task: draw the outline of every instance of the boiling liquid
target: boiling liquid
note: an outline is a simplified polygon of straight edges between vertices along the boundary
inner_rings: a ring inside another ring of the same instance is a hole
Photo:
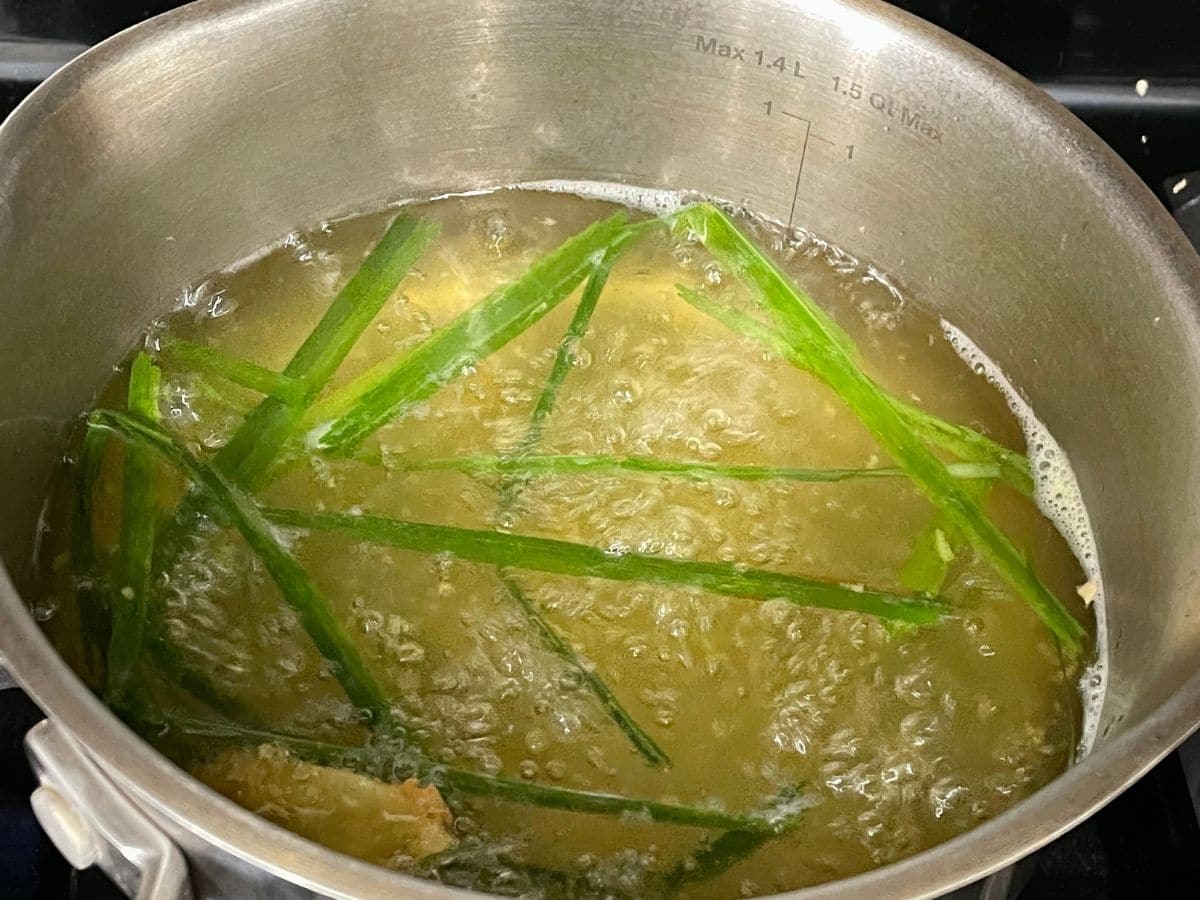
[[[297,535],[291,547],[324,593],[428,755],[450,765],[547,784],[747,812],[799,785],[805,808],[800,825],[717,876],[683,886],[683,896],[717,898],[779,891],[847,876],[931,847],[1009,808],[1068,766],[1081,731],[1080,677],[1033,612],[970,549],[958,554],[943,592],[956,613],[937,627],[899,631],[869,617],[648,585],[514,571],[510,573],[673,760],[670,769],[650,768],[563,661],[546,650],[492,567],[367,544],[331,532]],[[402,461],[511,451],[522,441],[579,291],[539,323],[379,431],[364,446],[382,462],[309,457],[262,493],[269,505],[371,513],[418,521],[557,538],[620,551],[735,563],[904,593],[897,575],[933,513],[932,505],[905,479],[809,483],[667,477],[626,472],[542,476],[522,484],[511,503],[501,502],[498,479],[449,471],[408,471]],[[867,431],[824,385],[681,301],[678,282],[760,316],[749,294],[698,245],[660,232],[647,235],[618,260],[534,453],[645,456],[685,461],[844,468],[890,465]],[[234,531],[217,531],[189,551],[169,577],[167,633],[186,662],[280,731],[356,743],[365,738],[360,718],[262,567]],[[654,895],[656,874],[672,869],[713,835],[689,828],[538,809],[507,802],[454,798],[457,855],[425,868],[454,883],[540,895]],[[415,206],[443,229],[353,350],[333,382],[339,385],[390,354],[413,346],[613,207],[563,194],[506,191]],[[1020,449],[1023,437],[1002,396],[955,355],[936,318],[849,256],[810,237],[742,223],[858,343],[869,375],[905,400]],[[393,216],[387,211],[296,234],[250,263],[184,293],[178,311],[150,330],[150,346],[183,336],[281,370]],[[229,438],[257,396],[173,367],[164,360],[163,418],[198,452],[210,452]],[[1065,542],[1029,501],[996,485],[985,508],[1074,614],[1091,621],[1074,589],[1085,578]],[[120,499],[119,451],[113,451],[97,494],[99,530],[117,535]],[[204,707],[161,679],[147,661],[144,676],[160,706],[195,711]],[[48,626],[68,655],[79,659],[77,617],[67,602]],[[211,773],[212,745],[175,740],[163,746],[184,765]],[[306,833],[346,847],[345,830],[372,823],[309,822]],[[514,863],[586,876],[565,882],[509,868]],[[124,383],[118,378],[105,397],[120,406]]]

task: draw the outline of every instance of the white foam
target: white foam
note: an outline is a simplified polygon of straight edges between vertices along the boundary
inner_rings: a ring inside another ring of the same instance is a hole
[[[1091,606],[1096,620],[1096,661],[1086,668],[1080,682],[1080,690],[1083,700],[1083,726],[1076,752],[1077,759],[1086,755],[1094,745],[1107,684],[1107,634],[1103,584],[1094,536],[1078,483],[1066,453],[997,365],[960,329],[943,319],[941,323],[944,335],[964,362],[1001,391],[1024,432],[1031,469],[1035,482],[1035,499],[1039,508],[1061,534],[1076,557],[1086,577],[1095,590]]]
[[[689,203],[701,199],[699,193],[646,188],[616,183],[579,180],[546,180],[525,182],[408,198],[390,204],[386,209],[398,210],[414,204],[456,198],[482,196],[508,190],[534,190],[575,195],[585,199],[601,200],[660,216],[670,215]],[[239,272],[284,246],[298,232],[292,232],[258,248],[220,270],[217,275],[229,275]],[[340,216],[331,222],[345,221],[376,210],[372,209]]]
[[[569,193],[583,198],[605,201],[657,215],[668,215],[677,211],[690,202],[701,198],[690,192],[655,189],[615,183],[574,180],[547,180],[527,182],[513,185],[512,189],[544,191],[554,193]]]

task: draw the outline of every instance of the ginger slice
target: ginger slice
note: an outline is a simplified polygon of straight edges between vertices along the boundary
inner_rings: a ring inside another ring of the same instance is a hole
[[[451,814],[436,787],[420,785],[414,778],[400,783],[386,783],[343,769],[321,766],[299,760],[277,745],[262,745],[256,748],[224,751],[193,770],[197,778],[244,807],[296,833],[347,854],[385,866],[404,868],[417,859],[445,850],[454,843]]]

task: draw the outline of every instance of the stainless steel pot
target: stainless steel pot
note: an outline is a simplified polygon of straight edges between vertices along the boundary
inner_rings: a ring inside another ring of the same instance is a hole
[[[410,196],[555,177],[703,191],[806,226],[864,256],[968,330],[1019,384],[1073,458],[1092,515],[1109,593],[1111,680],[1096,750],[1089,758],[1009,813],[940,847],[880,870],[794,896],[924,896],[946,891],[1023,855],[1084,818],[1139,776],[1200,722],[1200,369],[1200,266],[1182,236],[1133,174],[1072,117],[1014,74],[946,35],[872,0],[262,0],[207,0],[133,28],[84,55],[43,85],[0,129],[0,428],[0,512],[0,653],[50,717],[29,740],[48,787],[38,806],[81,863],[99,860],[149,897],[184,890],[181,848],[200,896],[447,896],[452,892],[344,858],[277,829],[210,792],[143,744],[84,689],[42,636],[18,591],[37,608],[28,570],[35,524],[63,425],[78,414],[139,331],[179,286],[303,224]]]

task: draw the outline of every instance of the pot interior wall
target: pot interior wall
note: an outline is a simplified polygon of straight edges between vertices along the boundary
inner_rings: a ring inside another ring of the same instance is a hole
[[[1090,506],[1109,592],[1111,687],[1102,725],[1109,738],[1146,716],[1200,665],[1200,600],[1196,592],[1200,481],[1193,478],[1200,446],[1200,345],[1193,316],[1195,260],[1113,158],[1057,127],[1062,118],[985,68],[946,56],[944,38],[918,28],[898,32],[891,12],[772,0],[529,3],[512,0],[380,2],[209,3],[184,12],[148,40],[122,35],[37,93],[0,136],[0,352],[7,361],[0,378],[1,553],[18,584],[26,584],[35,523],[61,436],[149,318],[164,310],[182,285],[302,225],[409,196],[551,178],[604,180],[705,193],[805,226],[873,262],[906,290],[967,330],[1021,387],[1069,453]]]

